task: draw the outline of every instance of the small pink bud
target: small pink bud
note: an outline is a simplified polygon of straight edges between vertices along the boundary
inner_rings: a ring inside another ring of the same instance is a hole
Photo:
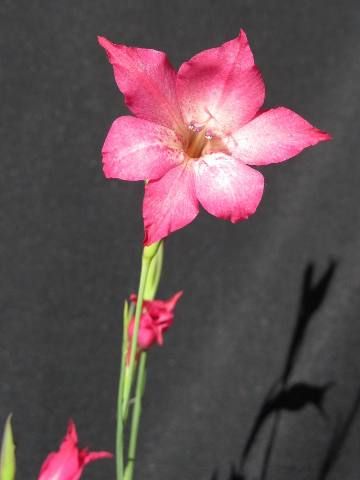
[[[62,442],[58,451],[50,453],[45,460],[41,468],[38,480],[79,480],[85,466],[92,461],[103,458],[112,458],[112,454],[104,451],[94,452],[89,452],[88,449],[79,449],[78,444],[78,440],[75,423],[70,419],[66,435]]]
[[[145,350],[152,346],[155,342],[159,345],[163,345],[163,333],[172,325],[174,317],[174,310],[177,302],[184,292],[179,291],[166,301],[160,300],[145,300],[143,303],[143,309],[140,322],[138,337],[138,348],[141,350]],[[131,339],[133,335],[134,325],[134,316],[130,322],[128,331],[129,335],[129,341],[131,344]],[[137,298],[134,294],[129,297],[132,302],[136,303]]]

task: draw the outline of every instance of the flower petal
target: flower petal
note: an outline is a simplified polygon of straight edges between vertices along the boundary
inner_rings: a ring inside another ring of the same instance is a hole
[[[141,317],[138,335],[138,347],[142,349],[146,349],[150,347],[154,343],[156,339],[156,333],[152,324],[152,320],[149,314],[145,314],[143,313]],[[129,339],[132,339],[134,330],[135,318],[133,317],[130,322],[128,329]]]
[[[144,244],[149,245],[166,237],[172,232],[181,228],[193,221],[199,212],[198,202],[195,195],[193,170],[188,164],[183,164],[173,168],[159,180],[149,182],[145,187],[145,193],[143,207],[143,214],[145,230],[145,235]]]
[[[220,153],[205,156],[195,164],[195,185],[197,198],[205,209],[211,214],[217,217],[230,220],[233,223],[246,219],[255,212],[263,193],[264,183],[264,179],[261,173],[255,170],[227,155]]]
[[[172,312],[175,308],[176,304],[183,294],[183,291],[180,291],[174,294],[174,295],[164,302],[165,304],[166,309],[170,312]]]
[[[118,178],[124,180],[135,180],[156,179],[161,177],[171,168],[182,161],[183,157],[181,143],[177,136],[172,130],[155,123],[129,116],[123,116],[115,120],[110,129],[102,149],[104,174],[108,178]]]
[[[263,103],[265,94],[265,87],[260,73],[254,63],[253,55],[249,46],[245,32],[241,31],[238,37],[225,43],[218,48],[214,48],[201,52],[182,65],[179,70],[176,83],[176,89],[183,115],[187,123],[204,124],[217,133],[234,131],[254,117]]]
[[[227,145],[233,155],[250,165],[265,165],[284,161],[300,153],[304,148],[315,145],[319,142],[332,139],[330,135],[317,129],[296,113],[284,107],[279,107],[265,112],[258,116],[246,125],[233,134],[227,141]]]
[[[86,450],[84,450],[85,454],[84,463],[84,465],[88,465],[91,462],[95,461],[99,459],[109,458],[113,458],[113,456],[110,452],[104,451],[89,452]]]
[[[67,432],[64,440],[63,441],[62,446],[67,444],[76,445],[77,445],[78,441],[78,437],[75,423],[71,418],[68,422]]]
[[[126,105],[136,116],[174,129],[181,128],[182,120],[176,97],[175,82],[177,74],[169,62],[165,53],[151,49],[131,47],[115,44],[103,37],[98,37],[99,44],[105,49],[110,62],[113,66],[116,83],[125,97]]]

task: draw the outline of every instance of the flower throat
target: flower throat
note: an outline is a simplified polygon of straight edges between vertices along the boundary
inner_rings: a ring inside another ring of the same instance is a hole
[[[192,158],[199,158],[202,154],[205,148],[206,148],[213,137],[212,133],[204,127],[197,127],[194,123],[190,123],[188,127],[189,131],[189,136],[187,137],[187,141],[185,145],[185,151],[188,156]]]

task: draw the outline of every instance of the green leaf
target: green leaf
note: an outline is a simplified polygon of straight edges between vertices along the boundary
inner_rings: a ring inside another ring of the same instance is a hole
[[[12,429],[11,422],[12,415],[10,414],[7,418],[4,429],[1,448],[0,459],[0,480],[14,480],[15,478],[16,467],[15,450],[15,446]]]

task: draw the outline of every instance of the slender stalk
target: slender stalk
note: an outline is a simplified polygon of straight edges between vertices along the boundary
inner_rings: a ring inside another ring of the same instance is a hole
[[[124,480],[132,480],[133,478],[136,456],[137,443],[140,419],[142,410],[142,398],[144,394],[146,379],[146,371],[147,353],[143,351],[140,357],[137,377],[137,381],[134,400],[134,406],[132,411],[132,415],[127,463],[124,475]],[[163,262],[163,242],[161,242],[154,257],[150,266],[148,282],[146,284],[144,294],[144,298],[147,300],[151,300],[155,297],[158,287],[161,275]]]
[[[128,455],[128,461],[125,472],[124,479],[127,480],[132,480],[133,476],[136,456],[137,442],[139,426],[142,408],[142,399],[144,392],[145,385],[146,367],[147,356],[146,352],[142,352],[140,358],[138,370],[136,389],[135,396],[135,401],[133,409],[131,426],[130,435]]]
[[[144,300],[151,300],[155,297],[156,293],[159,283],[162,269],[163,259],[163,253],[164,249],[163,246],[163,242],[160,242],[158,249],[155,256],[153,258],[150,265],[148,276],[144,293]]]
[[[130,349],[130,359],[125,371],[124,386],[122,405],[122,416],[125,422],[128,414],[129,403],[134,373],[137,348],[137,343],[140,324],[140,320],[142,312],[145,288],[151,260],[151,259],[143,254],[139,286],[136,304],[134,326]]]
[[[124,439],[124,423],[121,415],[122,409],[122,402],[124,382],[124,377],[126,360],[127,350],[127,333],[130,320],[133,314],[133,305],[129,307],[127,302],[125,300],[123,315],[123,325],[122,348],[120,376],[118,387],[117,410],[118,414],[116,430],[116,478],[119,480],[123,478],[124,464],[123,458],[124,454],[123,437]]]
[[[148,247],[144,247],[142,258],[140,279],[135,310],[134,326],[129,353],[128,352],[128,326],[133,314],[131,307],[128,310],[127,303],[124,309],[123,332],[122,357],[118,391],[117,408],[116,447],[116,476],[117,480],[124,480],[124,431],[128,415],[133,381],[136,372],[137,364],[136,360],[138,336],[140,326],[140,322],[145,295],[154,298],[160,277],[162,261],[162,242],[158,242]],[[134,416],[138,416],[137,423],[135,430],[131,426],[130,441],[136,445],[138,425],[141,409],[138,412],[134,406],[132,424],[135,422]],[[138,380],[144,382],[146,358],[141,353],[141,358],[143,358],[142,374],[138,376]],[[141,395],[136,386],[135,404],[140,401],[141,408]],[[140,394],[140,400],[137,399]]]

